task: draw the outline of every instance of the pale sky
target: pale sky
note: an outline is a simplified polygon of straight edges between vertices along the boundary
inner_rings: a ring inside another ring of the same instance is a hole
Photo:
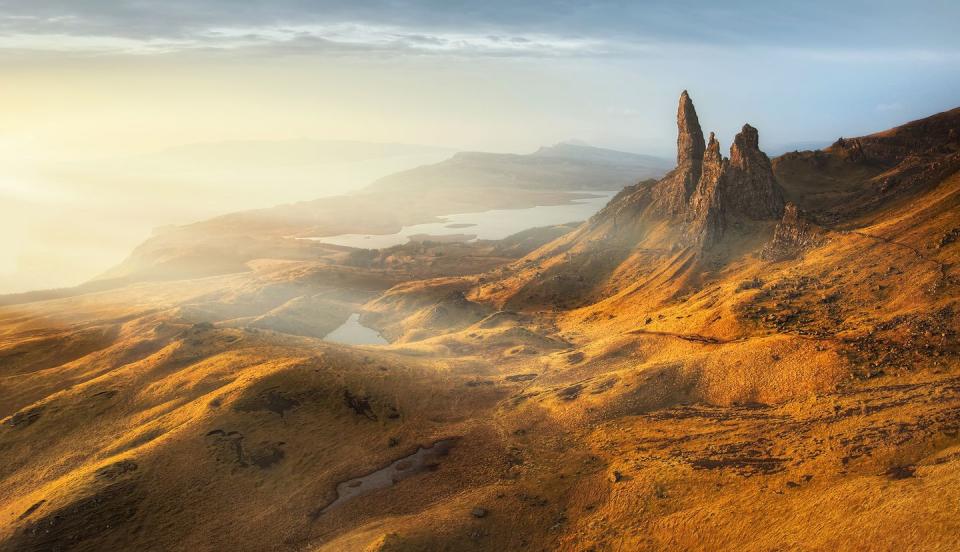
[[[140,224],[109,249],[95,255],[101,265],[120,260],[120,250],[145,238],[147,224],[180,223],[227,209],[318,197],[340,188],[329,180],[270,196],[198,209],[187,195],[170,196],[169,214],[148,216],[117,200],[110,206],[89,194],[90,181],[99,180],[98,197],[165,197],[162,182],[122,171],[71,178],[63,163],[117,167],[121,160],[187,144],[241,140],[350,140],[430,145],[456,149],[521,152],[569,139],[636,152],[672,156],[675,140],[674,110],[680,90],[689,89],[705,131],[715,130],[724,148],[745,121],[760,129],[762,146],[824,141],[872,132],[960,105],[960,3],[951,0],[786,2],[505,0],[261,1],[215,0],[0,0],[0,217],[1,221],[0,292],[37,283],[78,282],[92,275],[93,267],[78,269],[73,277],[40,278],[36,275],[69,272],[70,263],[39,266],[35,260],[55,250],[59,222],[94,212],[101,223],[100,238],[134,219]],[[81,232],[70,237],[77,252],[98,246]],[[33,212],[59,213],[39,229]],[[42,255],[28,237],[46,235]]]
[[[748,120],[772,143],[827,139],[874,130],[955,106],[960,96],[960,3],[950,0],[904,2],[883,0],[783,2],[731,1],[586,2],[565,0],[305,1],[170,0],[162,1],[82,0],[0,0],[0,67],[5,77],[0,93],[2,146],[95,153],[152,148],[195,141],[307,137],[432,144],[471,149],[522,151],[570,137],[635,151],[669,153],[673,122],[663,113],[672,109],[680,90],[689,89],[707,125],[723,137]]]

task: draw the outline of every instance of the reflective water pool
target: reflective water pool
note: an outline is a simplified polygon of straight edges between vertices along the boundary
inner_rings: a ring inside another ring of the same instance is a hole
[[[324,337],[325,340],[338,343],[354,345],[382,345],[390,343],[385,339],[375,330],[362,325],[359,320],[360,316],[359,313],[353,313],[342,325],[331,332]]]

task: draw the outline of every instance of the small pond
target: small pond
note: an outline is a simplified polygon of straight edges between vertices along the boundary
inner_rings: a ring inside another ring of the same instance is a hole
[[[331,332],[323,338],[327,341],[352,345],[384,345],[390,343],[375,330],[362,325],[360,322],[360,313],[352,313],[348,319],[342,325]]]
[[[419,447],[415,453],[397,460],[385,467],[358,478],[347,480],[337,485],[337,498],[317,513],[321,514],[345,502],[376,490],[387,488],[406,478],[425,472],[437,469],[440,460],[448,454],[456,442],[456,438],[437,441],[429,447]]]

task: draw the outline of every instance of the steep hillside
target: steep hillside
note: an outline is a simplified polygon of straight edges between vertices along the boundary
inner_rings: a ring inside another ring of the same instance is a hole
[[[889,130],[858,138],[842,138],[824,150],[788,153],[774,160],[774,171],[786,191],[787,198],[806,210],[819,222],[830,225],[843,224],[874,213],[885,204],[897,201],[907,201],[960,169],[960,107]]]

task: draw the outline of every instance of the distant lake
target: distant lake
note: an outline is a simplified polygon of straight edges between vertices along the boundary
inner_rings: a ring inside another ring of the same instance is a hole
[[[498,240],[527,229],[585,220],[601,209],[617,193],[602,191],[576,192],[594,197],[578,199],[566,204],[513,209],[502,209],[479,212],[445,215],[440,222],[427,223],[408,226],[393,234],[346,234],[331,236],[304,238],[337,245],[369,249],[380,249],[403,244],[415,236],[418,240],[431,239],[438,241],[467,241],[475,239]]]
[[[362,325],[359,320],[360,316],[359,313],[353,313],[342,325],[325,336],[324,340],[343,344],[356,345],[384,345],[390,343],[375,330]]]

